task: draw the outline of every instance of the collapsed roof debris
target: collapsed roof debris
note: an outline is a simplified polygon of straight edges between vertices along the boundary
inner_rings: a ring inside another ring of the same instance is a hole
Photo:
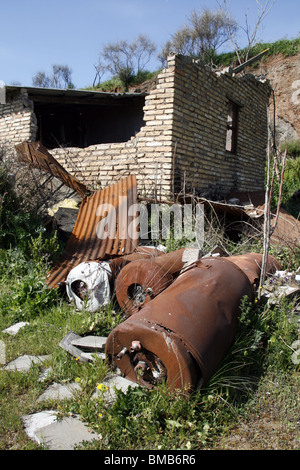
[[[218,210],[226,212],[229,211],[238,215],[246,217],[256,223],[257,227],[262,231],[264,222],[265,196],[264,192],[260,191],[254,192],[231,192],[227,199],[227,203],[223,204],[219,202],[214,202],[208,201],[205,203],[211,205]],[[300,239],[300,221],[286,211],[283,207],[279,207],[279,214],[275,229],[271,236],[271,241],[274,243],[286,246],[292,249],[299,245]],[[276,214],[271,212],[271,226],[273,226],[276,218]]]
[[[216,257],[204,258],[192,264],[166,289],[142,308],[112,330],[107,339],[105,352],[110,363],[118,367],[126,378],[150,388],[165,380],[171,389],[194,389],[206,383],[216,370],[232,343],[238,326],[239,306],[243,297],[247,296],[250,300],[254,300],[255,280],[259,275],[263,256],[257,253],[250,256],[221,258]],[[273,272],[281,266],[272,256],[268,257],[268,271]]]
[[[36,168],[58,178],[66,185],[78,193],[82,197],[89,192],[88,188],[76,178],[66,171],[48,151],[40,142],[36,142],[32,143],[28,142],[24,142],[15,146],[18,154],[19,161],[25,163],[32,168]]]

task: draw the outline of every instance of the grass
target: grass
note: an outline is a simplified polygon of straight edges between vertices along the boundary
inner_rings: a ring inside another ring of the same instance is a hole
[[[91,334],[106,336],[124,318],[114,304],[93,315],[83,310],[79,312],[55,290],[47,288],[45,281],[46,273],[63,248],[55,234],[48,234],[37,221],[26,228],[13,220],[15,199],[2,200],[2,214],[0,258],[0,346],[5,345],[5,363],[25,354],[50,356],[43,365],[33,365],[28,373],[0,370],[0,450],[38,450],[43,448],[29,439],[23,428],[21,416],[47,409],[56,409],[62,417],[77,413],[102,438],[94,442],[84,444],[81,448],[95,450],[179,450],[194,451],[204,449],[299,449],[299,365],[292,362],[293,344],[299,337],[299,327],[292,312],[294,304],[284,299],[272,307],[262,299],[252,304],[244,300],[241,306],[240,326],[234,344],[206,388],[189,395],[181,391],[170,392],[164,383],[151,391],[140,387],[132,388],[125,394],[119,390],[115,403],[111,406],[106,405],[100,392],[96,399],[91,396],[109,371],[108,365],[99,358],[93,363],[80,363],[58,345],[70,330],[80,335]],[[81,390],[70,400],[40,402],[38,398],[52,382],[67,384],[75,381],[81,385]],[[291,257],[289,251],[272,247],[272,253],[280,259],[284,268],[295,269],[299,266],[299,252]],[[226,250],[233,253],[262,250],[261,241],[251,245],[249,241],[238,244],[227,241]],[[20,320],[30,322],[14,336],[7,335],[3,330]],[[51,368],[51,373],[43,383],[38,379],[44,367]],[[177,249],[170,241],[169,249]]]
[[[78,312],[54,291],[49,291],[42,280],[49,267],[49,260],[45,257],[33,265],[21,250],[11,249],[1,250],[0,310],[0,331],[17,321],[24,320],[31,322],[13,337],[1,332],[0,339],[5,342],[7,363],[22,354],[51,355],[43,366],[52,368],[52,373],[44,383],[39,381],[41,366],[33,365],[29,373],[0,371],[0,419],[1,423],[0,450],[40,449],[40,447],[28,439],[23,430],[21,416],[46,409],[57,409],[62,415],[77,414],[103,437],[99,441],[84,445],[84,449],[111,450],[135,450],[139,449],[164,450],[233,449],[242,446],[258,449],[272,448],[281,449],[294,449],[299,447],[299,396],[297,392],[299,385],[299,368],[291,360],[291,345],[298,337],[298,327],[291,314],[293,305],[284,301],[272,308],[262,301],[250,305],[245,301],[241,308],[240,329],[233,347],[206,388],[189,396],[181,392],[170,392],[164,384],[151,391],[139,387],[130,389],[129,393],[118,392],[114,406],[106,406],[100,396],[97,400],[91,399],[92,393],[108,372],[107,365],[98,359],[96,363],[79,364],[76,359],[58,346],[61,339],[71,330],[81,335],[88,334],[107,335],[112,328],[122,320],[122,314],[114,314],[111,305],[107,310],[92,316],[86,311]],[[38,398],[48,385],[54,381],[64,383],[75,381],[82,385],[82,391],[71,400],[40,403]]]
[[[296,55],[300,50],[300,37],[296,37],[298,38],[290,39],[282,38],[272,43],[268,43],[260,42],[254,45],[251,49],[250,53],[249,58],[254,57],[267,49],[269,49],[261,60],[265,61],[269,56],[275,56],[280,54],[285,57],[292,56]],[[237,61],[237,57],[235,52],[227,52],[229,53],[216,54],[214,58],[214,64],[221,66],[229,66]],[[240,50],[239,53],[242,58],[247,51],[247,48]],[[257,62],[251,66],[254,67],[257,65]]]

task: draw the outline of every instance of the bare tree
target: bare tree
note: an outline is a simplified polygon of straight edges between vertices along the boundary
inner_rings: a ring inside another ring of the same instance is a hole
[[[51,85],[55,88],[74,88],[74,86],[71,79],[72,71],[67,65],[58,65],[56,64],[52,66],[53,72],[52,76]]]
[[[58,65],[56,64],[52,66],[52,75],[50,76],[45,73],[46,72],[41,71],[37,72],[33,78],[32,82],[34,86],[41,87],[64,88],[74,88],[74,86],[71,79],[72,71],[67,65]]]
[[[159,57],[163,64],[169,52],[173,52],[202,59],[204,63],[212,65],[214,55],[219,48],[230,39],[228,28],[230,28],[230,32],[233,36],[237,28],[236,22],[224,15],[223,10],[214,11],[206,8],[201,12],[193,11],[188,19],[188,23],[172,35],[171,40],[166,43]]]
[[[106,69],[110,71],[114,75],[118,75],[127,90],[132,77],[136,74],[144,70],[146,66],[149,62],[153,53],[156,49],[154,43],[144,35],[139,35],[136,40],[130,43],[124,40],[117,42],[108,44],[104,46],[99,56],[99,63],[94,67],[103,67],[103,60],[106,65]]]
[[[222,0],[219,5],[223,14],[224,18],[226,18],[227,28],[230,40],[237,56],[237,58],[240,64],[247,61],[249,57],[251,50],[257,41],[257,37],[259,29],[263,21],[270,11],[274,4],[276,0],[274,0],[271,5],[269,0],[265,0],[264,4],[259,0],[255,0],[257,8],[257,16],[255,25],[251,28],[248,17],[248,11],[245,12],[245,26],[239,24],[238,27],[245,33],[247,40],[247,44],[245,48],[243,48],[243,54],[242,56],[241,48],[238,43],[236,36],[231,33],[230,24],[231,16],[230,12],[230,8],[231,0]]]
[[[99,59],[98,63],[94,65],[95,69],[95,77],[93,81],[93,87],[97,86],[98,83],[98,86],[101,82],[101,80],[104,75],[108,69],[107,65],[103,64]]]
[[[33,86],[47,88],[51,86],[51,79],[42,71],[40,71],[36,73],[33,78],[32,81]]]
[[[155,52],[156,48],[153,42],[148,38],[144,35],[139,35],[137,39],[131,44],[131,48],[132,56],[135,61],[136,67],[136,74],[144,70],[146,66],[149,62],[153,53]]]

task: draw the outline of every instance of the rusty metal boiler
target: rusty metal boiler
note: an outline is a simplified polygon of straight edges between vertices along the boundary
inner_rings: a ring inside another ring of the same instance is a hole
[[[175,278],[179,275],[181,270],[188,264],[199,259],[201,251],[197,249],[184,249],[184,248],[149,259],[141,259],[133,261],[130,265],[124,266],[116,278],[115,289],[116,298],[120,306],[128,316],[138,311],[147,303],[170,285]]]
[[[156,384],[165,380],[171,389],[188,389],[197,387],[201,383],[206,383],[215,371],[232,343],[238,326],[239,306],[244,295],[253,300],[253,289],[248,277],[237,265],[225,258],[208,258],[198,261],[177,278],[169,287],[114,329],[108,337],[106,344],[106,354],[109,361],[117,366],[126,378],[151,388]]]

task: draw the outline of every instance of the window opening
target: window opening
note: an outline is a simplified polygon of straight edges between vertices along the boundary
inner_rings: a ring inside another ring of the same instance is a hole
[[[226,151],[230,152],[231,153],[236,154],[237,150],[237,136],[238,122],[238,118],[239,106],[235,103],[229,99],[228,104],[227,126],[226,143]]]

